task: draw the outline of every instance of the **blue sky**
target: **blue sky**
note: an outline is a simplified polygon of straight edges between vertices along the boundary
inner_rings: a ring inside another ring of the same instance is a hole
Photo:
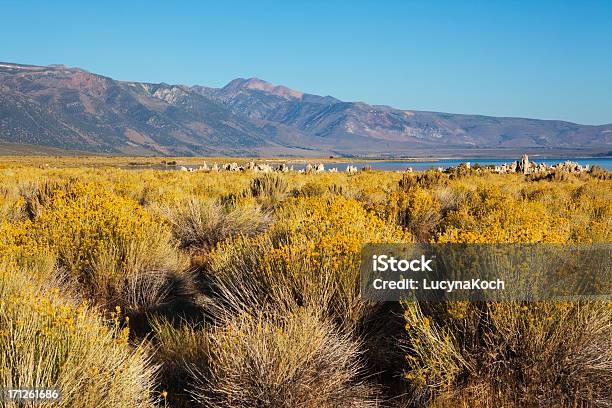
[[[123,2],[103,1],[91,6],[82,1],[33,2],[20,0],[0,0],[0,61],[46,65],[56,63],[81,67],[116,79],[221,86],[237,77],[257,77],[307,92],[409,109],[567,120],[587,124],[612,123],[612,1],[517,1],[511,2],[447,1],[230,1]]]

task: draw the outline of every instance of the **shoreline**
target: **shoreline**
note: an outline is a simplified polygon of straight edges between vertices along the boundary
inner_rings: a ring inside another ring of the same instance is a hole
[[[193,157],[104,156],[0,156],[0,169],[15,167],[62,168],[115,168],[129,170],[178,170],[182,167],[196,169],[206,164],[210,166],[215,163],[219,165],[225,165],[235,163],[239,166],[246,166],[250,162],[258,164],[266,164],[273,167],[283,164],[297,169],[302,168],[309,164],[315,166],[322,163],[326,168],[335,167],[342,172],[345,166],[353,166],[359,168],[363,166],[371,166],[374,171],[401,171],[414,167],[414,171],[421,171],[430,168],[456,166],[462,163],[479,164],[484,166],[509,164],[516,161],[519,157],[488,158],[482,157],[455,157],[374,159],[356,158],[293,158]],[[552,164],[557,164],[566,161],[578,161],[582,165],[598,165],[609,171],[612,167],[610,156],[600,157],[593,156],[569,157],[558,157],[530,156],[531,161]]]

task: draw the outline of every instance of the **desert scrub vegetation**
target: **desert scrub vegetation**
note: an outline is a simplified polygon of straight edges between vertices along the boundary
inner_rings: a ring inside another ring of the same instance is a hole
[[[288,189],[288,184],[286,180],[280,176],[274,175],[267,174],[255,178],[251,181],[250,188],[250,194],[254,197],[265,197],[274,200],[281,200],[286,196]]]
[[[408,369],[404,375],[412,387],[411,398],[413,403],[422,404],[439,401],[444,406],[578,406],[608,406],[610,399],[609,383],[612,360],[609,337],[612,326],[609,303],[601,302],[540,302],[525,304],[507,302],[489,303],[454,302],[446,304],[421,304],[411,303],[405,305],[407,358]]]
[[[207,250],[212,248],[228,238],[240,236],[252,236],[264,231],[271,219],[270,211],[263,210],[257,203],[243,203],[237,204],[227,203],[223,204],[218,200],[191,198],[183,204],[171,207],[167,206],[163,209],[172,227],[173,234],[184,249]]]
[[[88,298],[99,304],[118,305],[133,308],[145,307],[155,302],[163,290],[164,276],[180,267],[181,259],[172,240],[170,228],[167,222],[146,211],[135,202],[130,199],[102,190],[97,185],[72,182],[67,184],[44,184],[26,197],[24,208],[27,218],[11,225],[4,224],[4,230],[8,233],[4,243],[13,245],[13,253],[20,255],[39,253],[54,254],[56,270],[61,271],[71,285],[76,287]]]
[[[134,346],[128,344],[129,329],[122,324],[122,316],[119,309],[106,319],[86,302],[77,303],[63,298],[58,289],[48,286],[51,282],[38,285],[31,283],[36,280],[25,272],[5,269],[0,272],[0,388],[36,387],[61,389],[61,401],[51,404],[56,407],[150,407],[157,399],[153,390],[155,373],[155,367],[150,364],[149,350],[142,344]],[[4,407],[33,406],[38,404],[19,404],[4,401]]]
[[[412,402],[423,405],[437,400],[443,406],[467,405],[474,406],[563,406],[582,405],[607,406],[610,402],[609,384],[612,367],[612,356],[610,338],[612,323],[609,302],[583,302],[454,302],[433,304],[425,302],[405,304],[407,359],[409,368],[404,375],[411,385]],[[457,206],[441,218],[436,235],[430,238],[433,242],[448,243],[609,242],[611,207],[607,189],[597,182],[589,182],[567,190],[567,186],[556,185],[553,189],[565,190],[565,196],[555,196],[548,185],[538,187],[526,186],[518,194],[503,185],[481,185],[467,192]],[[591,192],[587,200],[583,198],[586,191]]]
[[[32,356],[41,356],[46,375],[39,379],[65,385],[85,384],[89,391],[101,386],[108,402],[97,400],[93,394],[82,401],[71,393],[63,406],[253,407],[320,407],[612,406],[609,388],[612,370],[610,304],[605,302],[474,303],[468,302],[382,304],[362,300],[359,291],[360,248],[367,243],[511,243],[534,242],[573,243],[610,242],[612,207],[612,180],[603,169],[579,176],[542,178],[476,172],[464,167],[448,174],[436,172],[289,173],[266,175],[243,172],[187,172],[112,168],[113,159],[94,159],[106,167],[87,167],[85,159],[62,159],[65,168],[37,167],[17,162],[0,166],[0,268],[5,272],[0,290],[2,333],[13,333],[1,338],[5,379],[32,381]],[[67,323],[57,326],[41,305],[50,305]],[[127,390],[118,390],[119,384],[131,384]],[[128,361],[132,370],[120,371]],[[28,346],[29,355],[17,355]]]
[[[359,294],[359,266],[361,246],[366,243],[393,243],[410,242],[410,236],[399,226],[389,225],[372,213],[365,210],[358,201],[340,196],[332,197],[312,197],[304,199],[288,199],[275,216],[279,219],[270,226],[266,233],[249,239],[240,239],[227,242],[217,248],[202,266],[200,271],[215,295],[210,299],[210,310],[217,304],[219,309],[239,313],[246,310],[267,307],[271,304],[279,306],[292,305],[318,307],[339,324],[349,329],[354,328],[367,312],[369,305],[361,300]]]
[[[333,324],[320,315],[320,311],[304,308],[298,308],[290,311],[272,310],[226,316],[213,326],[194,328],[186,325],[179,329],[173,327],[166,322],[158,321],[155,326],[155,333],[161,353],[167,355],[170,362],[182,357],[182,363],[171,370],[182,378],[187,395],[173,397],[193,400],[201,407],[248,407],[265,406],[282,407],[286,406],[309,407],[376,407],[377,389],[361,381],[363,368],[359,345],[348,335],[339,331]]]

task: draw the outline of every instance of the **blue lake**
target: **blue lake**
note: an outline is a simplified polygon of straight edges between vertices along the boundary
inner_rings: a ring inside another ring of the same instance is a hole
[[[464,159],[445,159],[433,161],[424,160],[422,161],[382,161],[360,162],[342,162],[325,164],[326,169],[337,167],[339,171],[346,169],[347,165],[355,166],[359,169],[365,166],[370,166],[375,170],[405,170],[410,167],[414,170],[425,170],[440,167],[446,168],[456,166],[462,163],[469,162],[473,165],[477,163],[481,165],[500,165],[505,163],[510,164],[517,159],[472,159],[466,158]],[[540,159],[536,157],[530,158],[530,161],[552,165],[568,160],[579,163],[580,165],[599,166],[609,171],[612,171],[612,158],[582,158],[578,159],[574,158]],[[299,169],[304,167],[297,165],[293,168]],[[317,162],[313,159],[313,163]]]
[[[325,171],[335,167],[340,171],[345,171],[348,165],[354,166],[360,170],[365,166],[370,166],[374,170],[404,171],[410,167],[415,171],[441,167],[445,169],[449,167],[453,167],[463,163],[468,162],[473,165],[477,163],[481,165],[495,165],[510,164],[517,159],[477,159],[463,158],[465,159],[413,160],[415,161],[408,160],[404,161],[400,160],[381,160],[350,162],[333,162],[325,163]],[[530,161],[541,162],[552,165],[569,160],[584,166],[585,165],[592,166],[596,165],[602,167],[608,171],[612,171],[612,158],[569,158],[543,159],[536,157],[530,157]],[[159,164],[138,166],[122,166],[121,168],[132,170],[144,169],[167,170],[177,170],[183,165],[188,168],[192,168],[196,169],[205,162],[210,166],[215,161],[210,159],[197,159],[198,165],[185,159],[184,164],[177,166],[168,166]],[[317,159],[287,160],[275,160],[269,161],[265,160],[251,159],[257,163],[268,163],[275,167],[281,162],[285,162],[296,170],[304,169],[307,163],[314,165],[318,163]]]

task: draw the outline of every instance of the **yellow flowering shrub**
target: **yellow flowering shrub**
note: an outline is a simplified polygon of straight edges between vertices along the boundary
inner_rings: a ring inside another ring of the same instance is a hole
[[[434,196],[430,190],[415,185],[403,190],[395,191],[389,194],[383,208],[377,210],[383,213],[383,217],[408,229],[420,241],[428,241],[431,235],[437,227],[440,217],[441,203]]]
[[[411,302],[404,304],[408,351],[405,376],[415,396],[423,402],[439,400],[449,404],[491,398],[501,401],[519,396],[512,404],[531,404],[539,398],[566,403],[588,397],[588,392],[603,393],[601,378],[590,375],[589,363],[577,364],[571,372],[564,367],[564,357],[581,353],[584,347],[592,347],[593,355],[610,353],[598,347],[605,334],[600,325],[602,321],[610,321],[609,309],[602,303],[541,302],[525,303],[516,302],[478,303],[464,301],[443,303]],[[602,197],[602,189],[589,190],[590,197],[584,200],[585,186],[578,192],[554,199],[540,195],[535,189],[518,196],[493,185],[481,185],[469,192],[459,205],[441,218],[436,243],[561,243],[570,241],[587,242],[609,239],[610,202]],[[550,382],[563,382],[569,391],[565,393],[546,387]],[[506,382],[522,388],[510,390],[498,381],[506,377]],[[527,378],[518,379],[515,374],[534,369]],[[470,388],[484,390],[479,394],[469,395]],[[593,342],[586,345],[585,338]]]
[[[409,241],[409,235],[403,231],[401,227],[389,225],[373,213],[366,211],[362,205],[356,200],[343,197],[313,197],[291,201],[286,205],[285,214],[278,215],[281,221],[277,223],[276,228],[283,231],[293,245],[307,244],[305,255],[314,263],[327,262],[332,264],[335,268],[350,267],[361,250],[362,245],[366,243],[396,243]],[[278,250],[289,255],[291,245],[287,245]]]
[[[336,292],[335,307],[341,309],[336,313],[352,323],[362,312],[362,303],[359,299],[359,268],[361,248],[366,243],[393,243],[408,242],[412,239],[401,227],[388,224],[371,212],[366,211],[358,201],[343,197],[314,197],[291,202],[285,207],[286,215],[279,216],[280,220],[270,234],[278,236],[280,244],[269,250],[264,259],[266,267],[271,274],[286,271],[282,273],[297,274],[304,280],[301,290],[304,294],[309,294],[309,282],[317,281],[322,276],[332,279],[335,283],[332,293]]]
[[[536,202],[525,199],[516,199],[509,194],[502,193],[497,187],[493,186],[480,189],[470,195],[457,210],[450,212],[443,221],[441,227],[443,231],[436,240],[441,243],[515,243],[538,242],[566,242],[569,236],[569,227],[567,219],[558,215],[552,214],[542,202]]]
[[[0,260],[6,262],[14,259],[13,257],[25,250],[30,249],[21,244],[26,240],[27,228],[27,223],[11,223],[5,220],[0,220]]]
[[[179,264],[179,257],[173,244],[169,224],[148,212],[132,200],[115,195],[92,184],[75,183],[68,188],[54,190],[35,219],[17,223],[1,223],[0,228],[5,234],[0,241],[1,257],[28,268],[27,260],[40,258],[41,253],[53,256],[61,269],[66,270],[72,283],[76,283],[86,295],[101,303],[108,301],[119,302],[128,286],[146,275],[156,276],[175,269]]]
[[[574,242],[610,242],[612,239],[612,190],[606,187],[610,182],[598,181],[586,183],[572,191],[572,198],[564,210],[564,214],[570,220],[571,232],[570,239]]]
[[[130,245],[150,238],[150,234],[158,235],[165,230],[170,237],[168,227],[130,200],[106,192],[93,185],[78,184],[68,191],[59,191],[52,198],[44,212],[34,221],[29,230],[31,239],[40,245],[58,248],[60,259],[69,270],[75,272],[94,268],[100,259],[101,255],[113,249],[121,251],[117,255],[118,269],[127,270],[140,265],[134,265],[135,260],[129,257]],[[164,258],[150,260],[154,262],[150,267],[164,266]],[[145,245],[139,249],[146,249]]]

